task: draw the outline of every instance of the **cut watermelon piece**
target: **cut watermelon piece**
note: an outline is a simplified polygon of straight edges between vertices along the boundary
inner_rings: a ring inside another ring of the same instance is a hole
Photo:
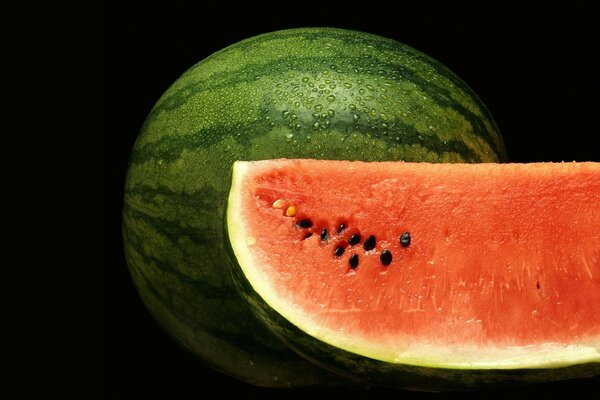
[[[386,162],[375,163],[305,160],[271,160],[235,163],[227,214],[227,225],[236,279],[259,317],[305,355],[340,371],[379,383],[406,386],[408,375],[435,377],[442,388],[459,376],[468,386],[501,381],[544,381],[600,374],[600,163],[466,164],[441,164]]]

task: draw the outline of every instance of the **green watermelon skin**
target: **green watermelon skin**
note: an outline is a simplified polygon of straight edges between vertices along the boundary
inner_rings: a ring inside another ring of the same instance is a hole
[[[125,254],[133,281],[150,313],[174,339],[218,370],[255,385],[277,387],[333,384],[341,380],[296,356],[255,319],[238,293],[228,269],[223,230],[225,209],[233,161],[278,158],[342,159],[371,161],[397,160],[439,162],[503,162],[507,158],[500,132],[485,106],[465,83],[437,61],[403,44],[371,34],[328,28],[308,28],[274,32],[250,38],[219,51],[189,69],[160,98],[145,121],[131,155],[125,189],[123,227]]]

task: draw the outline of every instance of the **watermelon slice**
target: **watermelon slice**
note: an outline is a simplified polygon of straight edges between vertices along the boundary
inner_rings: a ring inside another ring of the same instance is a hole
[[[259,318],[302,354],[336,371],[377,384],[432,388],[458,388],[486,385],[493,382],[534,382],[600,375],[600,163],[464,164],[438,164],[391,162],[366,163],[360,162],[284,159],[235,163],[227,213],[227,227],[236,281]]]

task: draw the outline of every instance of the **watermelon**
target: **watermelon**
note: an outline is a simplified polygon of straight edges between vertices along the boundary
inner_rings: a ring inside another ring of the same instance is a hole
[[[452,164],[310,160],[271,160],[235,163],[226,222],[234,275],[251,308],[273,331],[306,356],[335,370],[375,384],[431,389],[464,389],[494,384],[536,382],[600,375],[600,163]]]
[[[238,294],[228,270],[223,234],[224,212],[231,182],[230,169],[235,160],[259,160],[279,157],[360,160],[394,160],[444,162],[505,162],[506,152],[496,124],[478,97],[464,82],[437,61],[399,42],[369,34],[330,28],[281,30],[247,39],[215,53],[186,71],[160,98],[145,121],[131,154],[125,189],[123,227],[125,254],[132,278],[148,310],[172,337],[199,357],[225,373],[260,386],[298,386],[329,383],[336,380],[289,351],[257,321]]]

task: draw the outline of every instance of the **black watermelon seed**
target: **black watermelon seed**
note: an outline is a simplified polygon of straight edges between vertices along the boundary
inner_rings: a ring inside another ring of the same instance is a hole
[[[342,223],[342,225],[341,223],[338,229],[338,234],[342,233],[345,229],[346,228],[345,224]]]
[[[399,241],[402,246],[405,247],[409,246],[411,241],[411,237],[408,231],[405,231],[400,237]]]
[[[369,251],[374,249],[376,244],[376,239],[374,235],[370,235],[365,241],[363,244],[363,247],[365,251]]]
[[[298,221],[296,224],[297,227],[305,229],[312,227],[313,225],[312,221],[307,219],[305,219]]]
[[[327,240],[329,236],[328,237],[328,232],[326,228],[323,228],[321,231],[320,235],[320,239],[323,241]]]
[[[361,239],[361,235],[359,234],[353,234],[350,238],[348,242],[351,246],[355,245],[359,243],[360,243]]]
[[[355,268],[358,266],[359,262],[358,254],[353,254],[349,259],[349,264],[351,268]]]
[[[340,246],[338,246],[334,251],[334,255],[337,257],[341,257],[343,254],[345,250],[344,247]]]
[[[392,260],[392,254],[389,250],[385,249],[387,250],[383,250],[380,256],[380,260],[381,262],[384,266],[388,266],[391,264]]]
[[[314,233],[307,233],[304,237],[304,239],[306,239],[310,238],[313,234]]]

